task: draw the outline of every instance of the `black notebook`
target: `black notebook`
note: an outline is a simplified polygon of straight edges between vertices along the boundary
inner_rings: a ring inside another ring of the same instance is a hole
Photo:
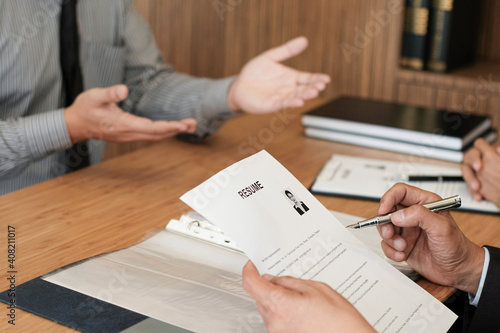
[[[325,105],[306,113],[302,117],[302,124],[306,127],[352,134],[412,144],[427,147],[435,147],[445,149],[461,151],[491,127],[491,119],[487,116],[464,113],[443,109],[437,109],[349,97],[340,97]]]

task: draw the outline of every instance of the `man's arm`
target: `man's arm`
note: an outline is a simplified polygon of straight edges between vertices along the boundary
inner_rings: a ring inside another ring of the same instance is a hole
[[[71,147],[71,141],[68,134],[63,110],[56,110],[44,113],[21,118],[11,119],[4,121],[0,121],[0,179],[5,179],[14,177],[22,173],[30,164],[43,158],[57,151]]]
[[[196,135],[202,138],[216,131],[223,123],[223,122],[236,114],[227,105],[227,93],[234,78],[215,80],[194,77],[176,72],[173,67],[164,63],[160,52],[157,47],[152,33],[149,27],[134,7],[132,1],[127,1],[125,8],[125,19],[123,36],[126,54],[125,73],[124,83],[128,86],[130,92],[129,96],[122,104],[123,109],[132,113],[155,120],[179,120],[187,118],[194,118],[197,122]]]
[[[202,138],[216,131],[226,119],[235,115],[234,111],[241,111],[258,114],[275,112],[290,107],[297,107],[303,105],[304,101],[316,97],[326,86],[330,79],[328,75],[315,73],[301,72],[280,63],[301,53],[307,46],[307,39],[300,37],[267,51],[252,59],[245,65],[236,79],[231,78],[216,80],[195,78],[175,72],[172,67],[164,65],[148,26],[129,2],[126,8],[126,18],[124,38],[127,52],[126,58],[125,81],[130,90],[130,97],[124,102],[124,108],[132,112],[154,119],[177,120],[187,118],[195,118],[198,123],[196,134]]]
[[[12,178],[21,173],[31,164],[55,152],[69,148],[75,143],[89,139],[98,139],[114,142],[147,141],[160,140],[181,133],[194,131],[196,123],[193,119],[187,119],[180,121],[153,121],[149,119],[138,117],[122,111],[115,103],[126,98],[128,92],[126,86],[118,85],[107,88],[97,88],[89,90],[79,95],[73,104],[68,108],[0,122],[0,179]]]

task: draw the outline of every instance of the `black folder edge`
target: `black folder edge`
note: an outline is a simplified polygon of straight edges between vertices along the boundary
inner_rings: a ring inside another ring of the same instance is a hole
[[[43,280],[40,276],[16,287],[16,292],[15,303],[17,308],[21,309],[63,325],[84,332],[119,332],[137,324],[148,318],[148,317],[80,293]],[[0,302],[10,304],[10,299],[7,291],[0,293]]]
[[[15,297],[9,297],[9,290],[3,291],[0,295],[0,301],[9,305],[11,304],[11,298],[15,300],[15,307],[27,311],[60,324],[83,332],[120,332],[143,321],[149,317],[78,292],[44,280],[42,276],[33,279],[15,287]],[[53,274],[56,272],[84,262],[96,257],[92,257],[65,266],[47,274]]]

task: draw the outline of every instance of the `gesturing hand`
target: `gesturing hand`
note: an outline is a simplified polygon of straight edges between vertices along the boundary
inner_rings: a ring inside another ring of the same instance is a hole
[[[249,113],[268,113],[291,107],[298,107],[303,105],[305,100],[316,97],[320,91],[324,90],[326,85],[330,80],[329,75],[303,72],[290,68],[280,63],[303,52],[309,43],[305,37],[298,37],[278,47],[269,50],[254,58],[243,67],[240,74],[230,88],[228,95],[228,105],[233,110],[242,110]]]
[[[455,287],[464,291],[475,293],[479,285],[484,259],[484,250],[465,237],[449,213],[445,211],[433,212],[421,205],[433,201],[441,199],[438,195],[421,189],[400,183],[392,187],[381,199],[378,214],[383,215],[397,209],[391,216],[391,224],[386,224],[378,227],[383,240],[382,247],[386,256],[396,261],[402,261],[406,260],[409,265],[426,278],[436,283]]]
[[[73,144],[91,138],[104,140],[112,142],[127,142],[136,141],[159,140],[185,132],[190,133],[194,132],[196,125],[196,120],[192,119],[186,119],[179,121],[154,121],[127,113],[120,109],[115,103],[124,100],[128,95],[128,90],[126,86],[122,85],[118,85],[107,88],[97,88],[89,90],[80,94],[72,105],[65,109],[65,116],[67,127]]]
[[[267,275],[261,277],[253,263],[249,261],[243,269],[243,286],[250,296],[256,300],[258,308],[270,333],[281,332],[291,333],[298,332],[376,332],[355,308],[347,300],[324,283],[288,277],[274,277]]]
[[[494,148],[487,143],[484,139],[480,138],[474,142],[474,147],[467,151],[464,157],[462,168],[463,176],[470,192],[477,201],[482,200],[484,198],[495,203],[500,207],[500,147]]]

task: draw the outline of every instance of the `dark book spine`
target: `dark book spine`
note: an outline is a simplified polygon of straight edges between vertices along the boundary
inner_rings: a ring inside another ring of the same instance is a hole
[[[450,35],[451,21],[454,0],[432,0],[430,13],[429,34],[429,42],[427,62],[426,66],[428,70],[436,72],[445,72],[447,69],[447,65],[448,47]]]
[[[429,7],[430,0],[406,0],[405,16],[404,25],[402,45],[401,58],[400,63],[401,67],[418,70],[422,70],[424,67],[424,61],[426,45],[426,41],[428,33]]]

